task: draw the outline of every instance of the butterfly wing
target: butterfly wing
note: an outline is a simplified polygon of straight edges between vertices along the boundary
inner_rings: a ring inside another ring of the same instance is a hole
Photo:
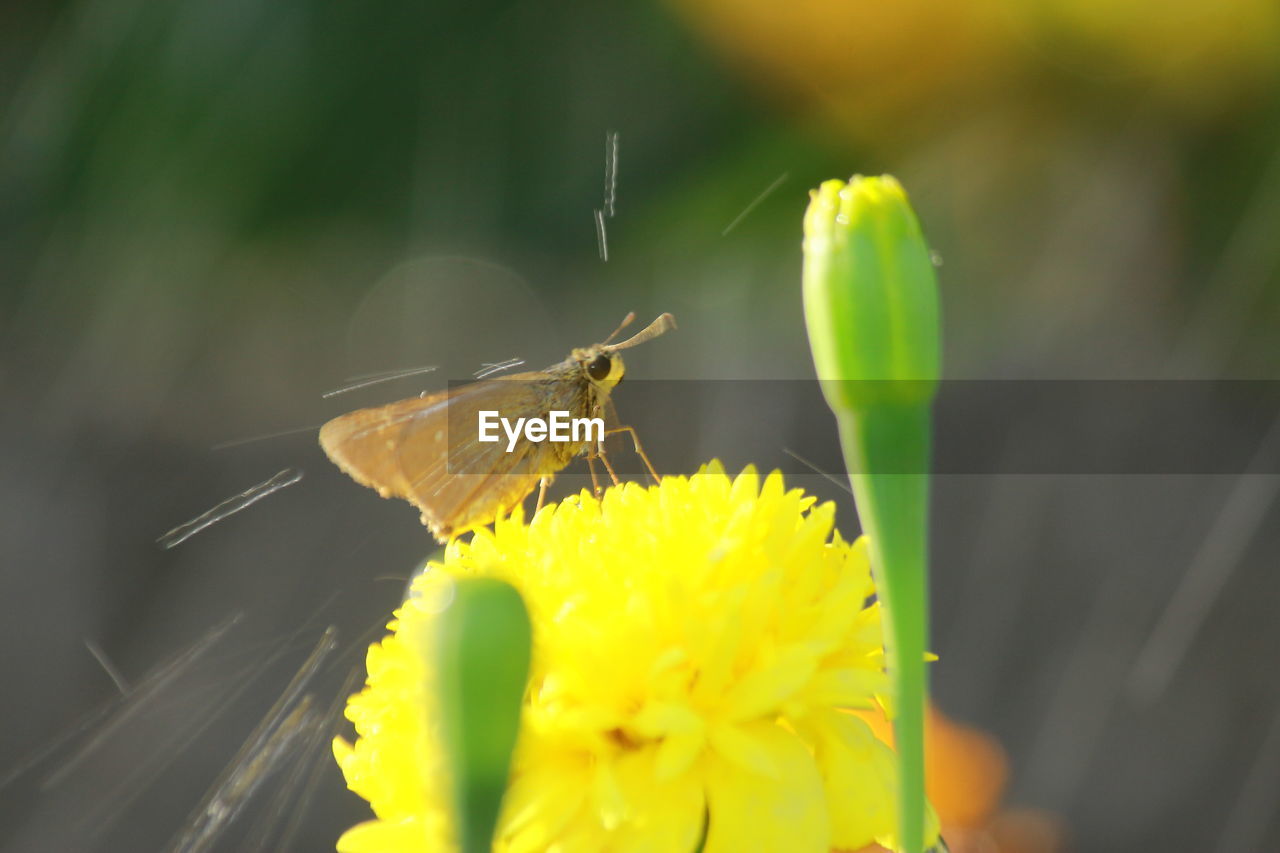
[[[403,497],[420,509],[423,523],[441,540],[492,520],[521,502],[544,476],[554,475],[581,449],[573,444],[517,440],[509,453],[507,437],[500,428],[498,442],[478,442],[478,414],[484,410],[498,411],[506,418],[545,416],[550,409],[578,410],[579,387],[544,373],[527,373],[474,383],[424,398],[413,398],[381,407],[355,411],[326,423],[320,433],[320,442],[333,462],[356,481],[375,489],[384,497]]]

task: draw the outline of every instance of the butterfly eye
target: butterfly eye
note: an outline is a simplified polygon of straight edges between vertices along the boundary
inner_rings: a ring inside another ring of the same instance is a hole
[[[593,359],[586,367],[587,373],[592,380],[598,381],[602,381],[608,377],[611,371],[612,365],[610,357],[605,354],[600,354]]]

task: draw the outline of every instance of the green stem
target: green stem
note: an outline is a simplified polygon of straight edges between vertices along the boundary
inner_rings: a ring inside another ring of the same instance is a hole
[[[888,670],[892,679],[895,741],[899,765],[899,841],[903,853],[922,853],[925,817],[923,729],[927,689],[925,663],[927,643],[927,514],[929,483],[930,413],[927,405],[872,405],[857,413],[838,413],[842,444],[863,530],[868,536],[878,595],[881,600]]]

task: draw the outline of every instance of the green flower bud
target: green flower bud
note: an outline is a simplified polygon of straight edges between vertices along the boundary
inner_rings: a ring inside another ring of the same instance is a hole
[[[806,322],[816,369],[827,401],[838,419],[843,451],[862,528],[868,536],[877,593],[882,604],[887,669],[891,679],[899,786],[898,838],[902,853],[921,853],[925,842],[924,757],[923,730],[927,682],[924,661],[927,644],[927,519],[932,402],[940,374],[938,287],[930,254],[902,187],[893,177],[869,178],[855,176],[848,184],[832,179],[813,192],[805,220],[803,284]]]
[[[816,367],[829,403],[836,410],[853,410],[881,402],[926,403],[933,397],[940,372],[938,288],[933,263],[917,220],[901,185],[891,176],[865,178],[855,175],[848,184],[838,180],[825,181],[812,195],[804,222],[804,291],[805,317]]]
[[[507,784],[512,754],[515,747],[530,663],[531,631],[529,616],[519,593],[507,583],[487,578],[457,580],[452,600],[440,614],[435,652],[439,666],[442,733],[448,752],[456,800],[460,849],[466,853],[490,850]]]

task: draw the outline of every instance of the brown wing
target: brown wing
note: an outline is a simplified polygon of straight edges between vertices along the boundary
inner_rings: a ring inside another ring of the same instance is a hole
[[[402,497],[421,509],[423,523],[441,540],[487,522],[521,502],[543,477],[557,473],[580,448],[570,445],[520,440],[509,454],[507,437],[499,428],[500,440],[492,442],[477,442],[477,417],[481,410],[497,410],[503,417],[545,416],[549,409],[574,409],[579,390],[572,384],[540,373],[526,373],[475,383],[424,398],[413,398],[377,408],[358,410],[330,421],[322,427],[319,441],[333,462],[358,482],[375,489],[384,497]]]

